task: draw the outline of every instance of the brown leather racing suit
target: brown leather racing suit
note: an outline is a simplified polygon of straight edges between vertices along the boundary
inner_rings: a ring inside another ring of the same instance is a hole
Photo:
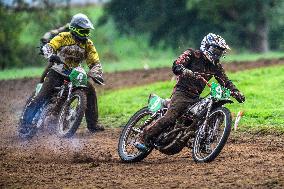
[[[206,84],[202,81],[193,77],[188,76],[182,74],[184,68],[190,70],[195,73],[198,73],[203,76],[206,80],[210,80],[214,76],[219,83],[223,86],[233,91],[237,92],[238,90],[232,82],[228,78],[222,66],[219,62],[215,64],[211,63],[204,55],[201,51],[197,50],[188,49],[175,60],[173,64],[172,69],[173,73],[177,76],[177,82],[175,86],[174,90],[172,94],[169,108],[164,116],[159,119],[156,123],[145,128],[144,138],[149,139],[156,136],[161,133],[164,129],[171,125],[175,124],[177,118],[183,114],[185,109],[199,100],[200,95],[204,89]]]

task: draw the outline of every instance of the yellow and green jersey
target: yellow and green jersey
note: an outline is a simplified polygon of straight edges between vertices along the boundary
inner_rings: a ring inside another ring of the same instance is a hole
[[[51,46],[53,50],[68,67],[71,68],[77,67],[83,60],[86,60],[86,62],[89,68],[93,67],[95,64],[99,64],[99,56],[95,47],[92,41],[88,39],[86,43],[84,44],[75,41],[70,32],[63,32],[61,33],[60,33],[51,40],[51,41],[47,44]]]

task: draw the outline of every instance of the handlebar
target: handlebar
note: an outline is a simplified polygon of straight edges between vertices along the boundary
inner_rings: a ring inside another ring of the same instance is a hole
[[[195,75],[196,79],[200,79],[201,80],[209,87],[211,87],[211,85],[205,78],[200,75],[196,75],[196,77]],[[195,73],[194,72],[194,74],[195,74]]]
[[[211,88],[212,85],[202,76],[201,75],[200,73],[196,72],[194,72],[195,78],[198,79],[202,80],[207,86]],[[237,95],[237,92],[231,91],[230,90],[230,94],[233,95]],[[225,82],[220,78],[218,79],[222,80],[223,84]]]
[[[49,57],[49,61],[52,62],[59,64],[63,64],[67,66],[63,61],[61,61],[60,57],[54,54]]]
[[[193,72],[194,76],[198,79],[201,79],[204,83],[210,87],[211,87],[211,84],[207,83],[209,82],[201,75],[208,75],[208,76],[213,74],[201,73],[197,72]],[[217,78],[222,81],[223,85],[224,87],[225,85],[225,84],[224,80],[217,76],[213,76],[216,78]]]

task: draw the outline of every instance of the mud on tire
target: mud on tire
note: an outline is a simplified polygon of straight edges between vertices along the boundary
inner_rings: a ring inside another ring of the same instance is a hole
[[[61,111],[59,115],[58,129],[57,133],[59,137],[66,138],[72,137],[75,133],[80,125],[86,109],[87,101],[86,95],[84,90],[80,90],[73,91],[68,102],[67,100],[63,105]],[[76,98],[78,101],[78,103],[75,109],[70,109],[74,105]]]
[[[34,125],[30,124],[28,124],[24,123],[24,119],[23,117],[25,112],[26,112],[28,104],[31,102],[34,96],[35,92],[28,98],[28,99],[26,103],[21,116],[19,121],[18,130],[19,137],[23,139],[30,139],[36,134],[37,130],[37,129]]]
[[[133,144],[135,139],[131,138],[130,138],[132,134],[136,135],[140,134],[136,131],[139,130],[141,126],[135,127],[138,122],[146,118],[146,117],[151,115],[151,113],[147,107],[144,107],[135,113],[124,127],[120,135],[120,137],[118,145],[118,154],[122,161],[127,163],[138,162],[142,160],[148,156],[151,152],[153,148],[151,148],[146,152],[142,152],[137,149]],[[127,149],[130,145],[131,147],[134,151],[132,154],[127,152]],[[133,127],[134,128],[136,129],[134,131]],[[131,141],[128,140],[133,140]]]
[[[194,143],[192,150],[192,155],[195,162],[203,163],[204,162],[210,162],[214,160],[219,154],[225,145],[230,134],[231,128],[231,124],[232,120],[230,111],[227,108],[223,107],[219,107],[212,111],[209,116],[209,121],[210,119],[214,120],[215,117],[219,115],[223,115],[224,116],[223,120],[221,119],[222,120],[224,124],[223,128],[219,129],[219,130],[221,134],[217,140],[217,144],[210,153],[206,153],[201,151],[206,151],[203,146],[202,148],[201,130],[198,130],[195,138]]]

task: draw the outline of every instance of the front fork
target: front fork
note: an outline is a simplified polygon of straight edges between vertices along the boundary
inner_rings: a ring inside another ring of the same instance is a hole
[[[205,119],[203,123],[200,128],[200,136],[203,140],[204,139],[206,132],[205,132],[208,121],[208,120],[211,110],[213,103],[213,101],[211,100],[208,105],[207,107],[207,111]]]
[[[72,82],[69,82],[66,86],[66,83],[57,89],[59,89],[60,90],[57,97],[53,113],[58,113],[60,110],[64,102],[70,100],[70,98],[72,91],[73,86]],[[67,92],[67,96],[66,94]]]
[[[71,100],[70,99],[71,94],[73,86],[72,82],[69,82],[68,86],[68,90],[67,101]]]

